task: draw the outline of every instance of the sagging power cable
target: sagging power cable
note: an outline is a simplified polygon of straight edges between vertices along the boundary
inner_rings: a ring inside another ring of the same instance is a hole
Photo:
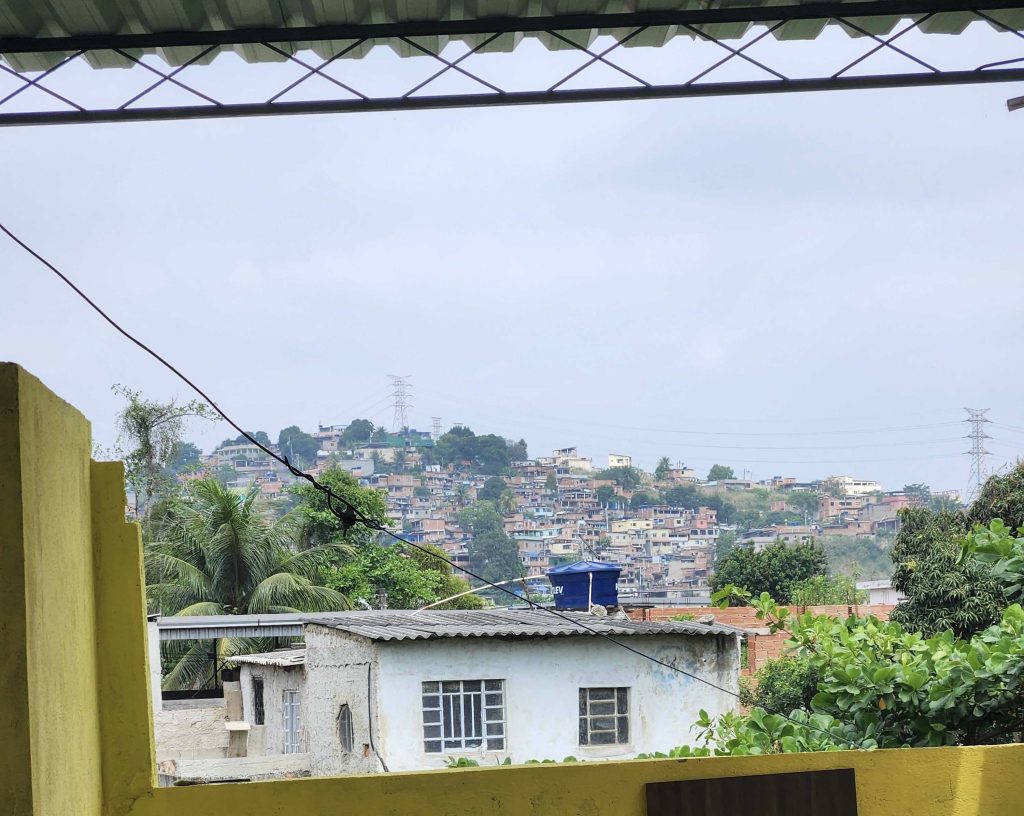
[[[540,605],[529,598],[524,598],[505,586],[501,586],[433,551],[407,539],[389,529],[380,522],[365,515],[356,506],[308,473],[293,465],[287,457],[279,455],[256,439],[223,411],[209,395],[167,359],[126,330],[59,269],[0,222],[0,230],[21,248],[52,272],[121,335],[148,354],[176,376],[211,406],[220,417],[243,437],[274,460],[285,466],[293,476],[306,481],[325,496],[329,510],[340,522],[344,531],[351,529],[356,523],[389,536],[403,546],[417,550],[480,582],[521,602],[525,601],[529,607],[547,613],[594,635],[598,636],[635,655],[739,700],[741,695],[734,691],[644,652],[553,608]],[[848,739],[807,722],[800,722],[784,712],[764,709],[797,725],[823,734],[833,739],[838,737],[854,750],[860,747]]]

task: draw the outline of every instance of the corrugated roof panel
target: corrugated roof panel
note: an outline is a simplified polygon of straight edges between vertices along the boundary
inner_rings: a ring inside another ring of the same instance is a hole
[[[231,656],[228,663],[284,667],[304,666],[306,653],[305,648],[297,648],[270,652]]]
[[[655,623],[589,615],[585,613],[560,613],[556,615],[544,610],[428,610],[421,612],[399,611],[377,612],[348,612],[305,616],[308,623],[324,626],[376,641],[426,640],[439,638],[589,636],[611,635],[620,636],[674,634],[697,635],[735,635],[742,630],[716,623],[675,622]]]
[[[755,0],[738,3],[727,0],[638,0],[634,4],[623,0],[371,0],[45,0],[38,2],[0,1],[0,37],[28,38],[172,32],[229,31],[257,28],[313,28],[331,25],[360,25],[418,21],[430,22],[486,19],[490,17],[519,18],[656,11],[752,8],[792,4]],[[486,52],[510,51],[526,36],[535,37],[551,50],[571,49],[571,45],[545,31],[504,34],[482,50]],[[18,71],[38,71],[51,67],[69,55],[66,51],[41,54],[10,54],[2,58]],[[663,45],[676,36],[696,36],[684,26],[664,25],[649,28],[626,43],[627,47]],[[972,17],[967,11],[943,12],[925,22],[923,31],[936,33],[961,33]],[[812,39],[824,30],[826,20],[791,20],[774,33],[780,39]],[[452,39],[476,47],[490,36],[476,32],[449,36],[443,34],[417,37],[414,41],[436,54]],[[342,40],[274,44],[287,54],[311,48],[326,60],[351,43]],[[851,19],[858,26],[875,35],[889,34],[907,15],[878,15]],[[702,23],[700,30],[717,39],[731,40],[744,36],[753,24],[746,22]],[[386,44],[402,56],[425,56],[420,49],[396,39],[376,39],[351,50],[344,59],[364,57],[374,45]],[[175,45],[145,50],[176,66],[194,58],[205,49],[191,45]],[[281,61],[287,58],[258,43],[223,46],[251,62]],[[625,37],[629,28],[564,30],[559,33],[572,42],[588,48],[601,32]],[[86,57],[94,67],[126,67],[133,63],[112,51],[93,51]],[[1015,30],[1024,29],[1024,9],[989,12]],[[848,26],[843,26],[852,37],[866,36]],[[215,50],[200,61],[209,62],[219,53]],[[145,52],[141,50],[129,52],[135,57]]]

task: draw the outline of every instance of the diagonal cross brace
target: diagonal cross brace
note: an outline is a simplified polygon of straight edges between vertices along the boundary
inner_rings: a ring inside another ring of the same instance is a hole
[[[13,76],[25,84],[0,100],[0,107],[4,104],[29,88],[36,88],[81,111],[86,111],[83,107],[41,84],[41,80],[50,75],[84,53],[84,51],[78,51],[45,71],[35,78],[30,80],[0,62],[0,69]]]
[[[480,51],[485,47],[503,35],[500,33],[495,33],[463,55],[429,77],[402,95],[402,98],[408,98],[450,70],[456,69],[459,64]]]
[[[303,60],[267,42],[261,44],[269,49],[306,68],[308,72],[304,75],[267,100],[267,104],[272,103],[314,75],[318,75],[365,101],[369,97],[323,71],[327,66],[363,44],[366,40],[360,39],[336,53],[316,67],[310,65]]]
[[[605,58],[607,54],[624,44],[647,29],[646,25],[635,30],[600,53],[596,53],[585,47],[554,31],[546,32],[551,35],[591,56],[591,59],[578,68],[568,74],[549,88],[548,91],[554,91],[569,80],[599,61],[618,71],[633,80],[646,87],[653,87],[650,83],[635,75],[613,62]]]
[[[892,44],[895,40],[916,29],[927,20],[934,15],[929,13],[913,21],[903,29],[889,38],[885,39],[873,34],[843,18],[836,18],[838,22],[848,26],[873,39],[879,44],[832,75],[832,78],[840,77],[852,68],[884,48],[888,48],[936,73],[941,73],[938,69],[926,63]]]
[[[427,55],[432,57],[445,65],[448,69],[452,69],[481,84],[500,95],[506,93],[500,88],[475,75],[458,65],[468,54],[455,61],[449,61],[433,51],[406,37],[399,37],[398,39]],[[475,53],[475,50],[469,53]]]

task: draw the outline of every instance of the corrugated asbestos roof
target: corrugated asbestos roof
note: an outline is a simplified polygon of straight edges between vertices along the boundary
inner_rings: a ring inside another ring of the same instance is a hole
[[[250,615],[176,616],[160,616],[156,621],[161,641],[212,639],[231,637],[301,637],[303,629],[303,615],[299,613],[282,613],[278,614]]]
[[[142,34],[383,25],[410,22],[445,22],[497,18],[566,17],[574,15],[606,15],[651,12],[775,7],[787,5],[773,0],[483,0],[245,0],[72,0],[0,0],[0,38],[56,38],[80,36]],[[511,52],[525,37],[537,38],[550,50],[570,49],[574,46],[544,31],[510,31],[481,48],[481,52]],[[840,25],[853,38],[865,33],[826,19],[789,20],[772,34],[779,39],[814,39],[829,25]],[[679,36],[695,38],[698,34],[680,25],[653,25],[624,43],[625,47],[660,46]],[[56,65],[68,52],[3,54],[5,60],[17,71],[40,71]],[[967,11],[936,13],[920,27],[926,32],[959,33],[975,18]],[[202,53],[203,46],[171,44],[165,46],[131,49],[132,54],[156,53],[168,64],[178,66]],[[488,36],[479,32],[416,36],[414,40],[425,48],[437,53],[454,39],[478,47]],[[402,56],[426,56],[422,50],[395,38],[374,38],[345,54],[344,59],[363,57],[376,45],[386,44]],[[289,54],[310,48],[322,58],[329,59],[355,40],[317,40],[279,45]],[[286,58],[257,43],[223,45],[219,51],[233,51],[249,62],[277,62]],[[856,18],[857,25],[872,35],[887,35],[907,14],[897,13]],[[743,21],[700,25],[700,30],[713,37],[726,40],[742,37],[754,24]],[[131,61],[113,51],[91,51],[83,57],[95,68],[128,67]],[[566,30],[567,38],[580,45],[588,45],[600,34],[625,35],[628,28]],[[992,12],[992,17],[1018,30],[1024,29],[1024,10],[1013,9]],[[198,62],[209,63],[220,52],[215,50]]]
[[[741,631],[733,627],[715,623],[677,622],[654,623],[568,612],[558,613],[572,620],[565,620],[546,611],[528,609],[524,610],[456,610],[449,611],[427,610],[422,612],[390,611],[345,612],[305,616],[306,622],[332,628],[375,641],[429,640],[442,638],[499,637],[594,636],[594,632],[618,636],[670,634],[701,635],[734,635]]]
[[[271,652],[232,656],[228,661],[233,663],[265,666],[286,667],[302,666],[305,661],[305,648],[297,648]]]

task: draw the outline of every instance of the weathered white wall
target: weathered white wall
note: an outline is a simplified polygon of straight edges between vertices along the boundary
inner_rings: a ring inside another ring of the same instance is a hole
[[[598,637],[555,637],[544,639],[446,639],[376,644],[379,669],[374,670],[379,697],[376,713],[381,735],[377,745],[391,771],[444,767],[445,759],[455,753],[427,754],[423,749],[421,682],[434,680],[497,679],[505,680],[506,752],[489,753],[479,750],[463,754],[486,764],[510,757],[514,763],[547,758],[560,760],[569,755],[582,759],[627,758],[641,752],[666,751],[674,746],[693,742],[692,726],[702,708],[714,715],[736,708],[736,698],[631,653]],[[739,648],[736,638],[727,636],[653,635],[622,638],[632,647],[731,690],[738,691]],[[601,686],[630,687],[630,746],[579,746],[578,741],[578,689]],[[345,636],[332,633],[339,641]]]
[[[372,748],[370,736],[370,703],[376,704],[376,690],[368,697],[368,678],[371,688],[375,688],[378,672],[373,644],[363,639],[340,636],[335,630],[313,625],[305,627],[307,683],[303,706],[308,715],[306,736],[313,776],[372,772],[383,770]],[[348,754],[341,749],[338,715],[342,704],[349,704],[353,720],[353,750]],[[379,741],[379,732],[374,721],[373,742]]]
[[[167,701],[161,709],[154,711],[154,726],[156,745],[156,759],[158,763],[174,759],[204,759],[225,757],[229,736],[225,726],[227,714],[223,699]]]
[[[309,775],[309,755],[304,753],[286,755],[193,760],[187,759],[166,760],[158,764],[158,774],[170,784],[172,779],[216,781],[234,779],[246,779],[254,781],[267,779],[300,777]]]
[[[242,697],[243,720],[253,724],[253,708],[252,677],[259,674],[264,680],[265,726],[253,728],[263,733],[250,733],[247,752],[249,756],[283,754],[284,731],[283,726],[283,694],[285,690],[298,690],[302,696],[301,725],[304,745],[308,744],[305,733],[309,719],[304,691],[306,682],[303,666],[287,667],[258,666],[243,664],[240,677]]]

